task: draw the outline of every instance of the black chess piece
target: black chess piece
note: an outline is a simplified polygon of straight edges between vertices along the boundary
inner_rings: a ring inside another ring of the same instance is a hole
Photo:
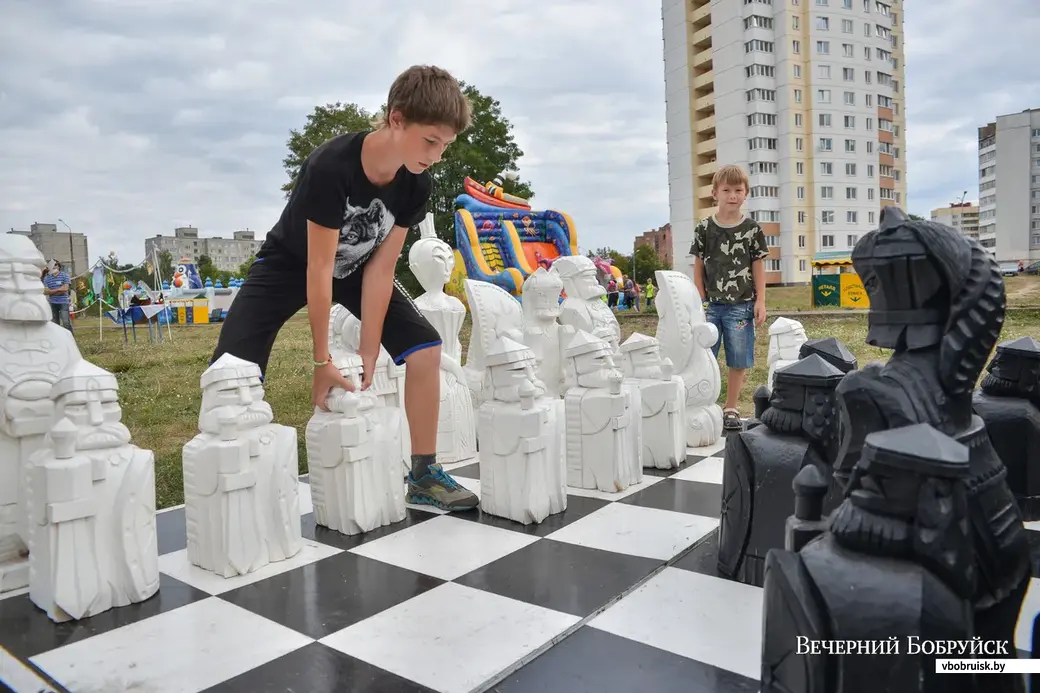
[[[843,373],[848,373],[858,368],[858,361],[852,352],[839,340],[833,337],[822,338],[809,340],[801,345],[798,358],[805,358],[811,354],[817,354]]]
[[[975,690],[973,676],[935,673],[935,656],[916,653],[910,645],[928,640],[971,641],[975,567],[968,509],[969,449],[924,423],[867,435],[847,496],[833,514],[828,529],[798,551],[773,550],[767,555],[763,598],[762,693],[967,693]]]
[[[867,435],[875,432],[925,422],[948,436],[967,443],[970,450],[968,496],[977,578],[974,598],[976,635],[987,641],[1004,640],[1014,653],[1014,630],[1030,576],[1029,547],[1020,512],[1006,481],[1007,472],[986,434],[984,423],[972,410],[972,392],[1003,325],[1006,303],[1003,279],[995,258],[977,243],[951,228],[931,222],[909,220],[903,211],[891,205],[882,210],[880,229],[864,234],[853,250],[852,261],[870,298],[867,344],[894,350],[887,364],[871,364],[847,374],[837,388],[841,440],[834,470],[837,480],[849,487]],[[1022,690],[1004,682],[994,683],[993,692]]]
[[[1040,520],[1040,459],[1036,456],[1040,447],[1040,342],[1030,337],[1024,337],[999,344],[973,400],[973,410],[984,421],[992,444],[1007,470],[1007,482],[1019,505],[1024,521]]]
[[[770,548],[783,548],[785,520],[790,513],[793,497],[792,483],[802,467],[816,465],[825,479],[831,480],[831,465],[837,448],[835,390],[844,375],[818,355],[813,354],[776,371],[768,406],[760,417],[761,425],[727,438],[725,451],[717,570],[723,575],[757,587],[762,584],[765,555]],[[827,508],[837,507],[841,497],[841,488],[834,483]]]

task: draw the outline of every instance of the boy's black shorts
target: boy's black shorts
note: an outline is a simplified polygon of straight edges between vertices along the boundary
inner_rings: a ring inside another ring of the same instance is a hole
[[[306,270],[293,258],[276,254],[268,254],[253,263],[224,321],[211,363],[225,353],[257,364],[264,374],[274,342],[284,323],[306,305]],[[383,327],[382,344],[399,366],[411,352],[441,344],[441,336],[418,309],[405,291],[395,279]],[[332,297],[334,301],[362,319],[361,308],[362,279],[364,268],[360,267],[345,279],[333,279]]]

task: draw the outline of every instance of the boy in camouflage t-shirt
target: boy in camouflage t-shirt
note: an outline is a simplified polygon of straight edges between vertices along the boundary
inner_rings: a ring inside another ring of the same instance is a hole
[[[691,254],[695,256],[694,282],[706,305],[707,320],[718,328],[719,338],[712,350],[717,359],[720,347],[724,345],[728,370],[726,403],[724,409],[724,427],[731,430],[741,428],[741,417],[737,405],[748,369],[754,366],[755,327],[763,324],[766,318],[764,269],[762,261],[768,254],[764,233],[758,223],[742,214],[741,207],[748,193],[748,177],[739,167],[731,165],[719,168],[713,179],[713,195],[716,200],[718,213],[701,221],[695,228]]]

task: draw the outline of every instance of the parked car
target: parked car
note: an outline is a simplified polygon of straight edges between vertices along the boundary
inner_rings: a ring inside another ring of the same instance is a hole
[[[1019,273],[1019,263],[1008,262],[1006,263],[1001,263],[1000,268],[1002,275],[1006,277],[1013,276],[1017,276]]]
[[[1040,274],[1040,261],[1032,263],[1023,270],[1023,274],[1032,275],[1036,275]]]

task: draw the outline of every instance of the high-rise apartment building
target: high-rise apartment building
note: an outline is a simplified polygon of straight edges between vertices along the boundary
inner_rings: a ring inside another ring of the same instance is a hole
[[[978,129],[979,178],[979,242],[994,253],[998,261],[1031,263],[1040,260],[1040,109],[1031,109],[1019,113],[1000,116],[993,122]]]
[[[979,206],[972,202],[962,202],[960,203],[952,203],[947,207],[934,208],[930,214],[930,220],[956,229],[964,236],[978,240],[979,236]]]
[[[667,117],[670,212],[676,269],[692,272],[691,246],[695,222],[715,212],[710,180],[720,164],[740,164],[751,176],[746,212],[762,224],[771,251],[766,263],[767,284],[809,282],[815,253],[849,252],[863,233],[876,227],[881,207],[891,203],[906,207],[904,70],[902,0],[662,0]]]

